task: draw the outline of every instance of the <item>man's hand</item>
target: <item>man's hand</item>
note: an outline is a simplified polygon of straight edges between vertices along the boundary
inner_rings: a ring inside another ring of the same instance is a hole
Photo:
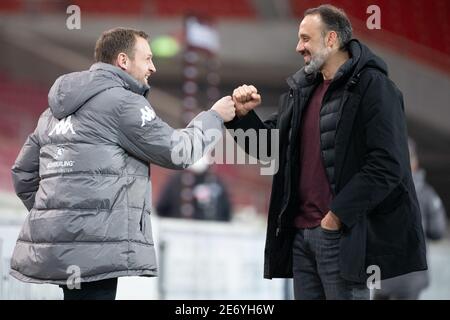
[[[237,116],[242,117],[246,115],[250,111],[256,107],[261,104],[261,96],[257,93],[257,89],[253,86],[242,85],[233,91],[233,101],[235,102],[236,114]]]
[[[335,231],[340,229],[342,227],[342,223],[341,223],[339,218],[331,211],[329,211],[321,221],[321,226],[323,229]]]
[[[228,122],[232,120],[235,116],[235,104],[232,99],[231,96],[225,96],[216,102],[211,108],[211,110],[213,110],[217,112],[223,120],[224,122]]]

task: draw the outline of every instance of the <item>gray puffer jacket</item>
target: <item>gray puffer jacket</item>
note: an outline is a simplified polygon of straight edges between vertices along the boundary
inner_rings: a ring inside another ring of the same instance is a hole
[[[81,283],[123,276],[157,276],[157,268],[150,220],[151,206],[151,185],[149,167],[150,163],[173,169],[183,169],[200,158],[206,149],[211,148],[216,141],[208,134],[208,129],[223,130],[223,119],[214,111],[201,112],[185,129],[174,130],[158,117],[145,97],[149,89],[118,68],[108,64],[96,63],[87,71],[71,73],[58,78],[49,93],[49,108],[41,115],[36,130],[27,139],[12,169],[15,190],[29,211],[16,244],[11,262],[11,274],[21,281],[41,283],[66,284],[67,279],[78,269],[81,273]]]

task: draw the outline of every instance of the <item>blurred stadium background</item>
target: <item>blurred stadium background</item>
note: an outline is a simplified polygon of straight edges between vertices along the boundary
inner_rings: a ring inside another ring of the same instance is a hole
[[[141,0],[75,0],[69,1],[47,0],[0,0],[0,254],[0,299],[60,299],[59,289],[51,286],[30,286],[17,283],[8,276],[9,258],[19,227],[26,214],[25,209],[14,195],[10,175],[10,169],[26,137],[34,128],[39,115],[47,106],[48,89],[59,75],[88,68],[93,62],[93,47],[102,31],[119,26],[141,29],[149,34],[158,72],[151,78],[151,91],[149,99],[159,116],[175,127],[182,127],[184,123],[183,28],[186,14],[194,14],[208,19],[216,29],[220,47],[212,59],[199,60],[200,67],[213,62],[216,75],[214,96],[229,95],[236,86],[244,83],[255,85],[263,95],[263,105],[256,111],[263,118],[277,109],[278,96],[286,90],[285,78],[300,68],[304,60],[295,52],[298,25],[305,9],[325,3],[331,3],[344,9],[352,21],[356,37],[365,42],[388,63],[391,77],[404,94],[409,133],[417,142],[421,164],[427,171],[428,180],[441,196],[448,211],[450,206],[450,2],[446,0],[363,0],[359,1],[343,0],[318,1],[314,0]],[[210,222],[188,222],[184,224],[155,217],[154,229],[161,243],[172,244],[174,249],[159,250],[163,274],[162,279],[132,279],[120,283],[118,298],[152,298],[281,299],[290,297],[283,281],[262,281],[262,266],[265,219],[270,192],[271,177],[261,176],[257,165],[215,165],[213,169],[222,177],[229,188],[234,209],[233,222],[227,225]],[[432,274],[432,284],[422,298],[450,299],[450,243],[446,240],[430,245],[430,262]],[[152,165],[153,199],[157,199],[164,183],[172,172]],[[369,30],[366,26],[369,5],[378,5],[381,10],[381,29]],[[65,11],[72,4],[81,8],[81,29],[68,30],[66,22],[70,15]],[[193,265],[194,256],[204,252],[200,261],[213,261],[209,270]],[[209,108],[211,97],[198,96],[198,110]],[[208,85],[204,79],[207,71],[201,71],[197,92],[202,92]],[[188,253],[179,252],[180,242],[190,244]],[[222,264],[224,255],[237,261],[234,265]],[[212,284],[208,277],[214,278],[226,273],[221,282]],[[148,291],[139,293],[143,282]]]

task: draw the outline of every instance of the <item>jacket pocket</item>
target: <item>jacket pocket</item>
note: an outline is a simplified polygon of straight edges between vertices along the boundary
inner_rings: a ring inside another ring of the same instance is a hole
[[[139,228],[140,232],[144,234],[145,226],[145,208],[143,208],[141,212],[141,215],[139,224]]]
[[[150,214],[151,216],[151,210],[144,208],[142,211],[141,215],[140,224],[140,230],[143,235],[145,240],[149,243],[153,243],[151,225],[150,218],[151,220]]]
[[[374,209],[372,213],[373,215],[377,215],[381,214],[383,215],[396,210],[398,208],[404,203],[405,199],[408,195],[408,191],[402,182],[376,207]]]
[[[407,245],[407,236],[409,227],[407,199],[407,193],[404,193],[398,201],[392,203],[391,209],[385,207],[383,211],[377,210],[368,216],[368,243],[367,247],[368,251],[368,256],[378,256],[402,253]]]

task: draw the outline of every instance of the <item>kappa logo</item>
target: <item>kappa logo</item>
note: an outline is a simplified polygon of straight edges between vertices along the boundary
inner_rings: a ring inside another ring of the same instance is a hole
[[[52,136],[54,134],[65,134],[70,130],[72,134],[75,134],[71,121],[71,116],[70,116],[65,119],[60,120],[55,126],[49,134],[49,136]]]
[[[156,115],[154,111],[152,110],[147,106],[144,106],[146,107],[140,109],[142,116],[141,115],[142,122],[141,127],[143,127],[146,123],[146,121],[150,122],[151,121],[154,119],[155,119]]]
[[[54,159],[58,160],[59,159],[63,156],[64,152],[64,148],[62,147],[58,147],[54,156]]]

